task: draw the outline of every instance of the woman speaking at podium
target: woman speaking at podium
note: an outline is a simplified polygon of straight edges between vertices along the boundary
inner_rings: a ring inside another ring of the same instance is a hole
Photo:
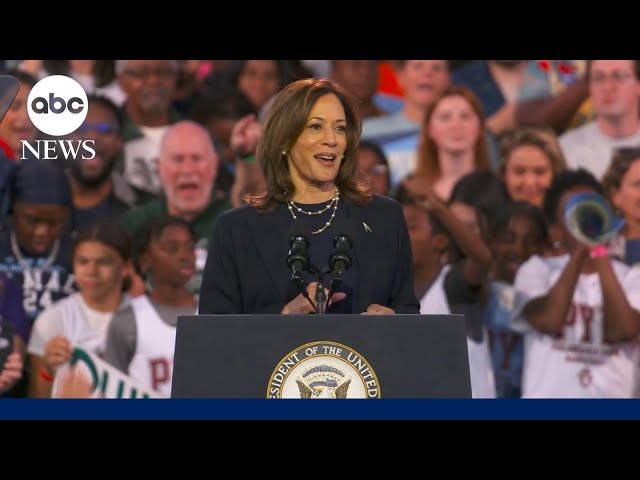
[[[360,119],[352,102],[340,86],[324,79],[306,79],[291,83],[279,93],[270,109],[256,153],[266,184],[266,192],[248,197],[248,204],[219,216],[205,266],[198,314],[301,314],[312,313],[419,314],[419,304],[414,293],[411,247],[401,207],[393,200],[373,194],[369,183],[355,179],[356,153],[361,131]]]

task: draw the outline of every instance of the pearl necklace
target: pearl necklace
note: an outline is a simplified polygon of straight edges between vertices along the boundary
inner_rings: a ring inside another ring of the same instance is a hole
[[[299,207],[292,201],[287,201],[288,208],[294,220],[297,220],[297,216],[294,212],[294,208],[298,212],[310,216],[315,215],[319,215],[330,209],[333,205],[333,211],[329,220],[325,224],[324,226],[317,230],[312,232],[312,234],[319,234],[330,226],[332,222],[335,217],[338,206],[339,200],[339,191],[336,186],[336,194],[334,198],[322,209],[318,211],[312,212],[305,211]]]

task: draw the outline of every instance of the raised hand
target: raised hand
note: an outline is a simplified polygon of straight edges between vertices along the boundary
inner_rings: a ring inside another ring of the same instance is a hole
[[[241,118],[233,127],[230,139],[230,146],[236,157],[246,157],[256,152],[257,145],[262,133],[262,128],[260,124],[257,120],[255,114],[250,114]]]
[[[432,187],[432,183],[424,176],[416,176],[414,175],[403,180],[402,184],[411,198],[417,203],[430,210],[432,210],[443,203],[435,193]]]

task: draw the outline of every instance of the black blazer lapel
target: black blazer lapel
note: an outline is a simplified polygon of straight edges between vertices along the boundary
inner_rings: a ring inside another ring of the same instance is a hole
[[[361,313],[365,311],[368,306],[367,299],[372,298],[371,291],[373,283],[371,279],[375,278],[376,273],[375,266],[372,261],[377,255],[381,255],[383,252],[376,252],[376,243],[373,231],[377,226],[371,224],[364,214],[364,208],[353,204],[348,204],[348,215],[353,231],[353,250],[357,263],[359,280],[358,278],[355,296],[356,302],[356,309],[355,313]]]
[[[256,249],[264,265],[264,267],[283,302],[287,301],[287,294],[288,282],[292,274],[287,267],[286,262],[288,251],[288,240],[287,235],[290,223],[285,217],[276,214],[282,206],[280,205],[273,214],[268,214],[262,215],[257,213],[248,220],[250,229]],[[262,274],[258,268],[253,274]]]

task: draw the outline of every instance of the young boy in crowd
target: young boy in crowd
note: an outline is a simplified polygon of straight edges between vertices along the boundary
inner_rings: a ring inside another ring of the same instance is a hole
[[[541,211],[537,207],[525,202],[509,202],[501,209],[495,211],[492,224],[492,230],[489,234],[493,263],[487,281],[486,300],[483,312],[484,323],[489,333],[489,342],[496,382],[496,393],[499,398],[519,398],[521,394],[521,380],[524,350],[524,341],[523,332],[512,327],[511,318],[515,291],[513,285],[516,274],[522,264],[535,254],[540,255],[547,241],[547,232],[546,223]]]

